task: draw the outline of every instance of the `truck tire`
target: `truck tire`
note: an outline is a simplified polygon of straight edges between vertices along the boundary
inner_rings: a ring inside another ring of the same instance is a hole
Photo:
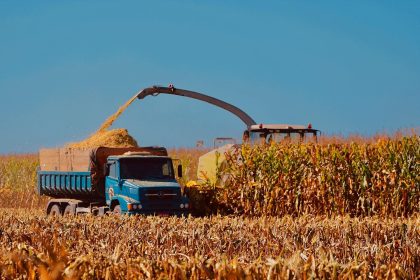
[[[75,207],[73,207],[73,206],[69,204],[65,207],[64,214],[63,213],[64,217],[66,215],[75,215]]]
[[[59,206],[60,205],[54,204],[51,208],[49,214],[51,216],[60,216],[62,215],[61,210]]]
[[[116,205],[113,210],[113,214],[119,215],[123,214],[122,213],[120,205]]]

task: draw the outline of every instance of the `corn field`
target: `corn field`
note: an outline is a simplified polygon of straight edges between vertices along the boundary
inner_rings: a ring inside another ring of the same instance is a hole
[[[37,155],[31,154],[26,154],[24,155],[6,155],[0,156],[0,207],[15,208],[19,207],[32,208],[39,208],[45,206],[47,198],[38,196],[35,191],[36,181],[36,172],[39,165]]]
[[[0,155],[0,279],[248,279],[415,279],[420,277],[420,140],[416,134],[408,137],[380,137],[376,139],[354,138],[350,141],[339,138],[324,138],[317,144],[276,144],[239,147],[227,154],[227,160],[219,172],[219,184],[186,188],[199,214],[208,214],[200,218],[178,218],[115,216],[94,217],[89,215],[69,216],[57,219],[45,216],[44,209],[48,198],[38,196],[35,191],[38,155]],[[189,180],[196,180],[198,157],[209,150],[203,149],[176,149],[168,152],[184,166],[184,175],[179,183],[184,184]]]
[[[335,214],[357,216],[380,215],[386,217],[394,217],[407,216],[420,211],[420,139],[417,135],[393,140],[382,139],[372,144],[358,144],[352,143],[319,145],[315,144],[273,144],[266,146],[242,146],[228,154],[227,163],[220,173],[229,176],[219,186],[206,186],[211,191],[206,193],[208,203],[213,205],[212,209],[221,213],[261,216],[266,215],[281,216],[287,214],[297,216],[307,213],[322,215],[331,215]]]
[[[1,278],[58,279],[93,278],[112,279],[146,278],[155,279],[244,279],[279,279],[338,278],[342,279],[369,278],[385,279],[400,278],[414,278],[420,274],[420,217],[416,215],[409,218],[391,219],[374,217],[361,219],[339,216],[331,218],[308,215],[297,218],[286,216],[281,218],[269,217],[252,218],[217,216],[205,218],[176,218],[107,216],[101,217],[84,216],[56,218],[46,217],[41,213],[23,210],[0,210],[0,274]]]

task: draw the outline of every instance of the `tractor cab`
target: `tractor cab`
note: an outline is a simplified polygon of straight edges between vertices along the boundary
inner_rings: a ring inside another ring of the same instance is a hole
[[[313,129],[311,125],[306,126],[300,125],[278,124],[259,124],[257,125],[251,125],[248,130],[244,132],[243,141],[248,141],[252,144],[261,144],[274,142],[277,143],[294,143],[317,142],[317,137],[319,130]]]

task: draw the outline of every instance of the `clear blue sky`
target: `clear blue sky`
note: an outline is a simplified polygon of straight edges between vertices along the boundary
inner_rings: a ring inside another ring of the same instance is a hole
[[[65,1],[0,1],[0,153],[32,152],[41,147],[52,147],[82,139],[97,129],[102,122],[139,89],[155,84],[167,85],[172,82],[176,87],[198,91],[230,102],[246,111],[259,123],[308,123],[328,134],[368,134],[420,126],[420,1]],[[198,139],[205,139],[207,145],[214,136],[240,136],[244,125],[233,115],[201,102],[169,96],[160,96],[135,102],[113,126],[126,128],[142,145],[193,146]]]

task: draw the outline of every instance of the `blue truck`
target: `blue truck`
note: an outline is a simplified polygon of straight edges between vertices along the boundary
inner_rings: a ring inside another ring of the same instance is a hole
[[[45,210],[48,215],[73,215],[81,213],[90,213],[96,215],[102,215],[106,213],[124,214],[168,215],[187,216],[190,212],[190,203],[187,196],[183,194],[181,187],[176,180],[172,159],[168,156],[167,149],[160,147],[122,148],[99,147],[92,149],[74,149],[70,148],[40,149],[40,167],[37,173],[38,180],[37,189],[39,194],[51,197]],[[178,164],[177,173],[180,178],[182,175],[182,166]]]

